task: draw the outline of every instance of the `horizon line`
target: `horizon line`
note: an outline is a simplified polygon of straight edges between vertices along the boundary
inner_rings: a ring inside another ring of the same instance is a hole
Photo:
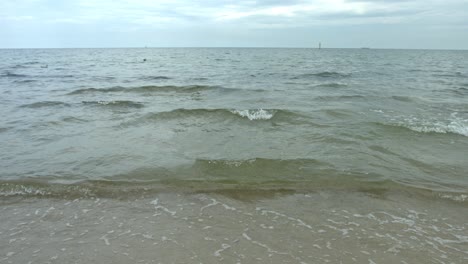
[[[25,50],[30,49],[143,49],[147,48],[154,49],[178,49],[176,48],[185,49],[183,48],[189,49],[204,48],[208,49],[210,48],[217,49],[215,48],[248,49],[315,49],[319,49],[319,47],[299,47],[277,46],[171,46],[131,46],[127,47],[16,47],[0,47],[0,50],[17,50],[21,49]],[[320,49],[354,49],[377,50],[429,50],[452,51],[468,51],[468,49],[452,48],[380,48],[375,48],[367,46],[361,47],[321,47]]]

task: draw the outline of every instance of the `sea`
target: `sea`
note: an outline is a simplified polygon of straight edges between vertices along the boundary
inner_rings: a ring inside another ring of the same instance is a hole
[[[400,263],[468,263],[468,51],[427,50],[270,48],[105,48],[99,49],[0,49],[0,263]]]

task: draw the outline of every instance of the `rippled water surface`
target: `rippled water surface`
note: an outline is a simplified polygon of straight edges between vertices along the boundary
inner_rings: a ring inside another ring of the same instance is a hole
[[[462,51],[263,49],[84,49],[0,50],[0,108],[2,115],[0,122],[0,181],[11,181],[73,184],[85,181],[117,181],[154,183],[177,181],[178,186],[190,182],[249,184],[260,186],[264,184],[295,185],[310,187],[325,185],[357,185],[374,183],[451,192],[466,192],[468,185],[467,171],[468,127],[468,52]],[[9,189],[3,185],[3,193],[9,193]]]
[[[0,50],[0,262],[11,263],[401,263],[467,263],[468,255],[468,51],[305,49],[242,49],[238,48],[186,49],[151,49],[76,49]]]

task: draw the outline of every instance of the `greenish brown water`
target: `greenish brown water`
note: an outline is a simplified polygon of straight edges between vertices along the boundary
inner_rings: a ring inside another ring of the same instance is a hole
[[[219,263],[326,263],[463,263],[467,261],[468,161],[466,157],[468,146],[468,51],[313,49],[84,49],[0,50],[0,223],[0,263],[87,263],[91,262],[114,263]]]

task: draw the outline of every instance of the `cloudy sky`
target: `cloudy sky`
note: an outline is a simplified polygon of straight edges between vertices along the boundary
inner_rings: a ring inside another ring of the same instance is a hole
[[[255,47],[316,47],[320,41],[324,47],[339,48],[357,48],[361,47],[388,48],[468,49],[468,0],[255,0],[114,0],[0,0],[0,48],[57,47]]]

